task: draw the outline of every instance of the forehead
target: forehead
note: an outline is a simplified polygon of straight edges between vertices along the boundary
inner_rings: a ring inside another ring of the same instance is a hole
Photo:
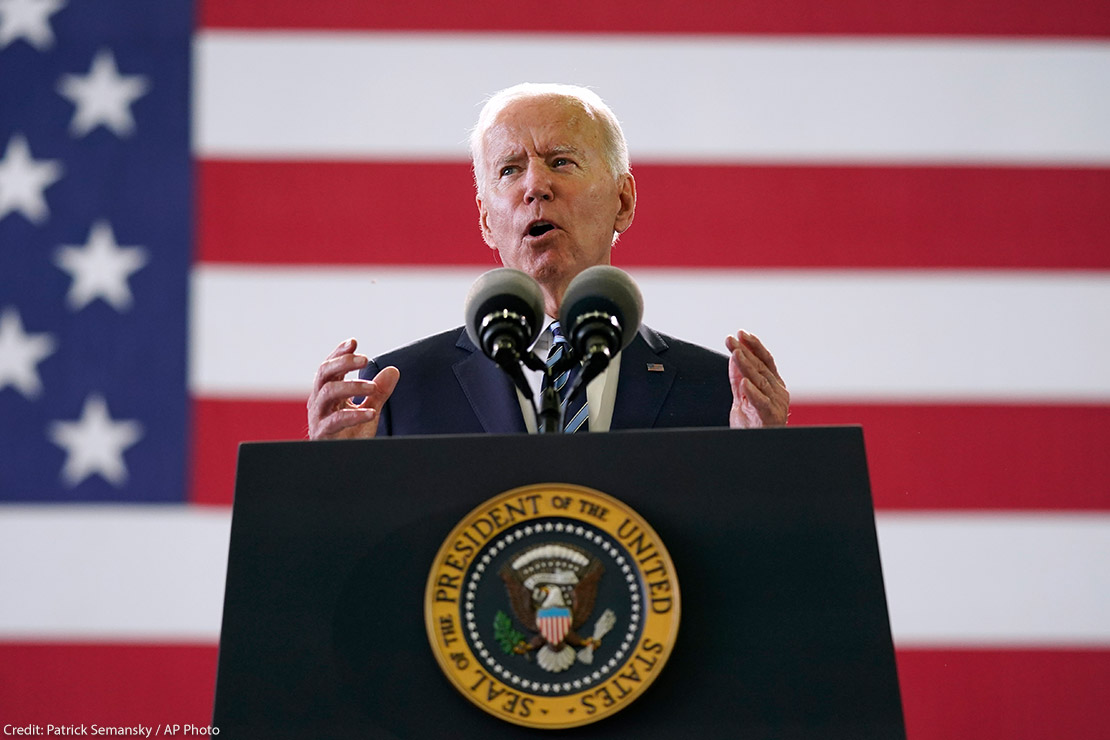
[[[575,100],[556,96],[516,100],[509,103],[496,116],[483,137],[483,148],[487,158],[500,158],[530,152],[543,153],[569,149],[585,153],[600,152],[602,137],[600,124]]]

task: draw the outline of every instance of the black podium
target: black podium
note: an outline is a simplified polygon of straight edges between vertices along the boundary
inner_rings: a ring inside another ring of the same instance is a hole
[[[243,444],[239,457],[214,714],[221,738],[509,738],[559,735],[586,738],[905,738],[862,436],[858,427],[751,430],[677,430],[578,435],[448,436],[357,441]],[[626,503],[648,521],[667,546],[681,586],[681,623],[670,660],[642,697],[611,717],[567,730],[530,729],[506,722],[477,708],[449,683],[431,650],[424,623],[425,584],[438,550],[457,523],[489,497],[523,486],[552,481],[597,489]]]

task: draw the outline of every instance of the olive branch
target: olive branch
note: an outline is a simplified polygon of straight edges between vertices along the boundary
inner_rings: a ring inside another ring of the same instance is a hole
[[[524,635],[513,628],[512,620],[504,611],[498,610],[495,615],[493,624],[494,630],[494,636],[504,653],[511,655],[518,644],[524,640]]]

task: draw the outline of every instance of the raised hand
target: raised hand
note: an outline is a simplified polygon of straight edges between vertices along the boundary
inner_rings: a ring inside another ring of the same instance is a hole
[[[382,407],[391,395],[400,377],[398,369],[392,366],[382,369],[373,380],[345,380],[346,375],[367,366],[369,359],[364,355],[356,354],[357,340],[349,339],[338,346],[318,368],[312,391],[307,403],[309,435],[310,439],[337,439],[370,438],[376,436]],[[353,398],[363,398],[359,404],[353,403]]]
[[[750,428],[780,426],[786,425],[789,411],[789,393],[776,367],[773,357],[756,336],[740,330],[735,336],[729,336],[726,340],[726,346],[731,354],[729,365],[729,378],[733,396],[733,402],[730,413],[730,427],[735,428]]]

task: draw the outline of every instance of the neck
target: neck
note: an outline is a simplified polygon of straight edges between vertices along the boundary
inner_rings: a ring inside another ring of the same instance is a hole
[[[562,300],[566,288],[566,284],[554,289],[547,285],[541,285],[541,289],[544,299],[544,306],[545,312],[548,316],[558,319]]]

